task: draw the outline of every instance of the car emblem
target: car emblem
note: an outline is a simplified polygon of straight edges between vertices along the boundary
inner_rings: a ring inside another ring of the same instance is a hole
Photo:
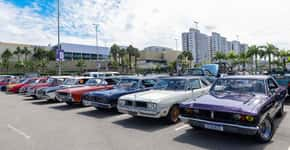
[[[211,111],[211,119],[214,119],[214,111]]]

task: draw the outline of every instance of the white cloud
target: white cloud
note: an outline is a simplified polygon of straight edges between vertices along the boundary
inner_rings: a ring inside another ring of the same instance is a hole
[[[199,27],[202,32],[208,33],[213,30],[220,33],[224,36],[231,40],[235,39],[237,34],[242,42],[253,44],[262,44],[266,42],[271,42],[282,48],[290,48],[290,41],[288,41],[290,33],[290,22],[288,19],[290,12],[290,2],[286,0],[193,0],[148,0],[144,1],[140,0],[88,0],[84,1],[78,0],[63,0],[61,21],[62,25],[62,34],[61,41],[65,42],[89,44],[95,44],[95,32],[92,23],[99,23],[101,31],[100,34],[101,45],[116,43],[124,45],[131,44],[135,45],[140,48],[151,45],[161,45],[171,47],[175,47],[175,38],[181,39],[181,33],[187,31],[189,27],[193,27],[193,20],[200,21]],[[39,5],[34,4],[33,7],[18,8],[11,4],[0,0],[0,34],[0,41],[26,42],[36,44],[43,44],[56,43],[56,11],[51,15],[44,17],[38,14],[39,9]]]

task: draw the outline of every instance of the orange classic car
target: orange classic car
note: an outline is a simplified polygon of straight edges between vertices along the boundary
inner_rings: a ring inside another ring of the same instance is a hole
[[[62,90],[58,90],[56,93],[56,98],[58,101],[67,103],[69,105],[75,104],[79,104],[83,105],[82,101],[82,97],[85,93],[93,91],[106,90],[112,89],[114,85],[116,85],[119,81],[119,79],[114,77],[110,78],[98,79],[91,79],[87,81],[85,86],[73,88],[64,89]]]

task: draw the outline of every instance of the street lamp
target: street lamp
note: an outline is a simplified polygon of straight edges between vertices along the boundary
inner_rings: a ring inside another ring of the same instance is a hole
[[[97,69],[99,67],[98,58],[98,32],[99,24],[93,24],[95,28],[96,34],[96,61]]]
[[[58,34],[58,44],[57,53],[58,57],[59,57],[61,49],[60,42],[60,0],[58,0],[57,3],[58,7],[57,5],[58,9],[57,7],[57,14],[58,18],[57,16],[58,32],[57,30]],[[62,73],[61,63],[62,59],[61,61],[60,58],[56,58],[59,60],[58,63],[58,74],[61,75]]]

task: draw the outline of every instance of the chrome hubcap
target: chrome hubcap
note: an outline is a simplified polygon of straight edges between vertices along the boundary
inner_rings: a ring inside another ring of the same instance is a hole
[[[268,139],[271,137],[272,131],[272,126],[269,120],[267,119],[260,125],[260,129],[259,131],[262,138],[267,140]]]

